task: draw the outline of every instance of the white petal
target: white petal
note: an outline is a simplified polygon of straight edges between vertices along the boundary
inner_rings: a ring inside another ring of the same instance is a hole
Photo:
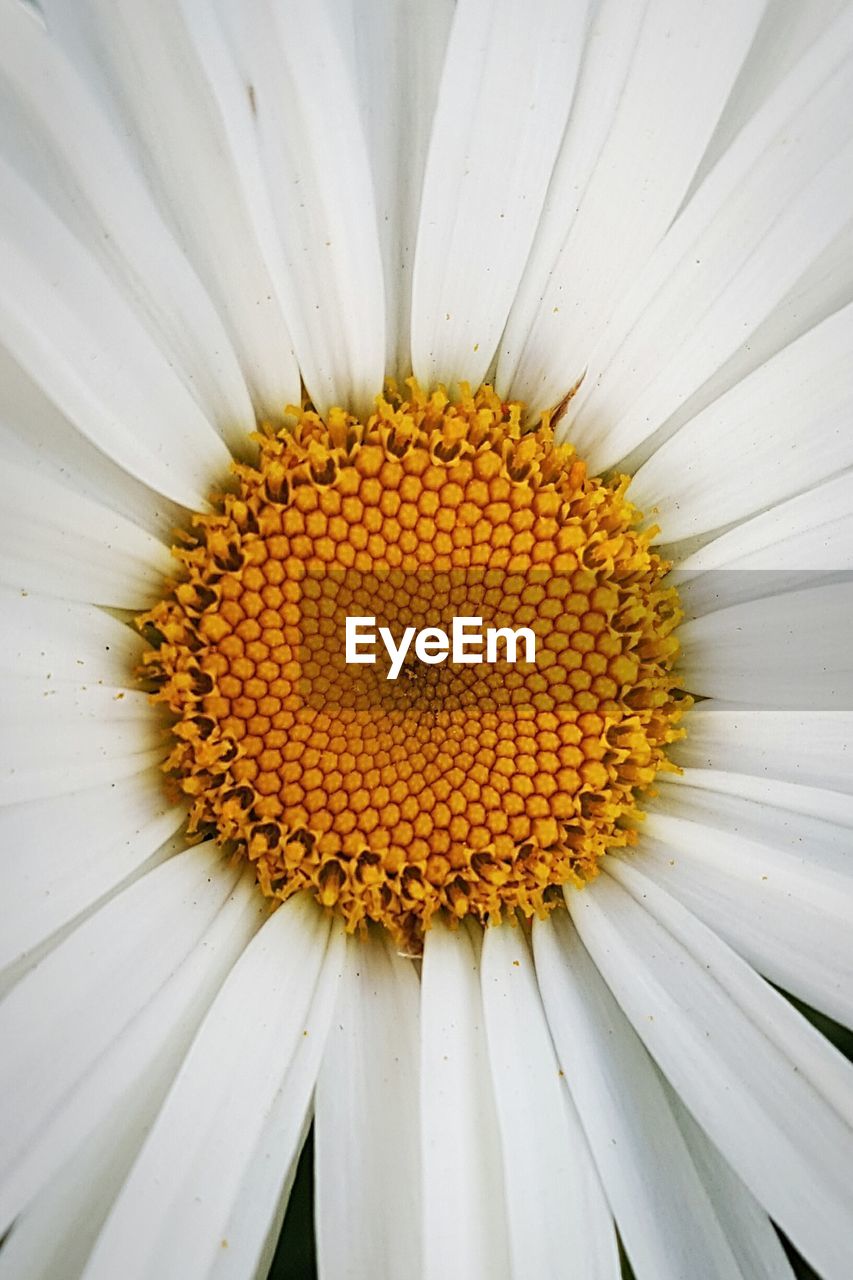
[[[30,923],[34,931],[40,935],[47,929],[49,935],[37,941],[4,968],[0,974],[0,1001],[4,998],[25,976],[43,961],[48,954],[63,942],[91,916],[102,909],[114,896],[130,886],[134,881],[147,874],[166,861],[186,851],[188,844],[186,835],[180,828],[155,848],[137,867],[117,883],[110,880],[104,893],[96,900],[89,900],[66,921],[53,930],[53,922],[49,919],[45,927],[37,901],[30,900],[22,912],[25,927]],[[66,900],[70,895],[60,890],[60,910],[65,913]],[[124,783],[127,779],[121,778],[114,786]],[[49,806],[51,802],[40,801],[40,804]],[[132,775],[131,781],[135,781],[138,775]],[[56,803],[60,803],[63,798],[57,798]]]
[[[685,619],[690,621],[743,605],[748,606],[754,611],[768,607],[765,603],[770,597],[796,599],[798,593],[833,586],[843,589],[851,583],[850,569],[783,568],[781,559],[775,559],[775,548],[765,557],[771,566],[767,568],[724,568],[703,573],[674,569],[669,578],[670,584],[677,587]],[[694,542],[691,557],[697,550]]]
[[[680,672],[686,687],[694,694],[781,709],[843,710],[853,708],[853,654],[849,642],[850,621],[853,616],[853,581],[843,581],[743,602],[685,622],[678,631],[681,644]]]
[[[661,795],[668,789],[685,786],[719,795],[738,798],[762,806],[765,813],[768,807],[781,811],[781,820],[790,820],[791,814],[823,820],[843,828],[853,827],[853,796],[829,789],[802,785],[797,783],[708,768],[683,768],[681,774],[660,775],[658,781],[662,784]]]
[[[6,492],[0,515],[0,535],[4,549],[2,583],[11,588],[94,604],[138,610],[154,604],[164,593],[164,580],[173,575],[176,563],[162,543],[120,515],[45,478],[10,463],[5,463]]]
[[[153,859],[185,819],[185,807],[167,799],[162,772],[152,769],[116,783],[45,800],[0,807],[0,887],[0,969],[21,957],[112,891]]]
[[[234,448],[255,425],[251,404],[232,346],[210,300],[163,221],[129,155],[91,92],[59,49],[23,5],[4,3],[0,9],[0,144],[7,158],[20,170],[109,272],[171,364]]]
[[[853,211],[849,180],[853,144],[849,111],[853,11],[846,10],[840,24],[815,46],[743,131],[671,228],[618,311],[591,361],[589,374],[570,407],[566,428],[594,471],[610,467],[652,433],[743,344],[850,222]]]
[[[386,316],[386,373],[400,381],[412,371],[410,335],[412,271],[426,157],[441,74],[454,7],[454,0],[434,0],[426,5],[417,0],[341,0],[341,21],[351,26],[354,66],[362,98],[362,108],[372,168],[385,282]]]
[[[740,131],[789,73],[806,50],[822,37],[846,6],[848,0],[818,0],[806,5],[790,5],[784,0],[771,0],[766,6],[756,35],[702,162],[699,172],[703,179]]]
[[[701,703],[691,710],[685,722],[687,736],[671,748],[671,758],[680,765],[698,769],[727,770],[851,793],[853,789],[853,711],[792,711],[729,707]]]
[[[5,267],[0,283],[0,342],[78,429],[123,468],[165,496],[196,509],[205,505],[207,492],[226,474],[231,458],[224,444],[105,271],[89,251],[71,234],[39,196],[0,159],[0,188],[3,204],[0,235]]]
[[[370,412],[375,395],[382,390],[386,348],[384,286],[370,161],[358,104],[358,91],[329,0],[293,0],[283,7],[272,0],[249,0],[240,6],[222,5],[253,105],[251,115],[272,200],[284,259],[282,295],[301,372],[312,400],[322,412],[332,404],[342,404],[356,412]],[[335,87],[333,92],[317,92],[319,83]]]
[[[422,979],[421,1112],[423,1159],[423,1214],[424,1276],[429,1280],[442,1280],[449,1275],[464,1275],[467,1280],[499,1280],[510,1275],[506,1233],[506,1211],[499,1136],[491,1086],[480,987],[478,958],[474,939],[464,927],[454,930],[435,917],[425,939]]]
[[[49,681],[95,681],[117,686],[135,683],[133,674],[139,666],[145,642],[136,629],[119,621],[103,610],[89,605],[37,596],[0,587],[0,610],[3,620],[3,644],[0,650],[0,677],[33,678]]]
[[[63,795],[104,784],[112,784],[137,775],[143,771],[162,764],[165,753],[162,744],[136,752],[114,754],[110,751],[107,737],[107,746],[102,742],[100,746],[86,753],[86,758],[72,762],[51,760],[47,764],[24,771],[11,770],[8,776],[0,777],[0,805],[23,803],[31,800]]]
[[[732,528],[680,562],[678,569],[679,588],[682,602],[689,601],[689,611],[695,615],[710,611],[712,595],[720,586],[719,569],[778,572],[780,565],[799,574],[853,568],[853,471],[849,471],[792,498]],[[682,583],[688,573],[691,577],[688,590]]]
[[[168,729],[160,710],[152,707],[147,694],[98,684],[77,686],[58,682],[55,687],[36,680],[2,681],[6,733],[0,745],[0,804],[13,804],[47,796],[68,794],[101,781],[100,765],[130,758],[136,762],[136,768],[110,777],[126,776],[150,765],[149,753],[156,752],[159,761],[166,757],[168,746]]]
[[[187,1280],[208,1275],[221,1249],[224,1231],[239,1194],[241,1181],[264,1137],[264,1130],[301,1040],[329,943],[330,921],[309,897],[300,895],[281,906],[253,939],[229,975],[201,1027],[138,1158],[111,1211],[84,1273],[87,1279],[175,1275]],[[282,1181],[295,1156],[276,1152]]]
[[[660,447],[632,479],[630,499],[644,511],[653,510],[667,541],[675,541],[722,527],[767,508],[853,466],[853,437],[848,428],[853,406],[853,389],[849,375],[849,352],[853,343],[853,304],[807,333],[690,421]]]
[[[200,997],[201,983],[216,961],[206,957],[203,941],[236,888],[239,871],[223,867],[221,857],[207,844],[174,857],[130,886],[79,927],[20,981],[0,1006],[0,1027],[8,1049],[3,1064],[4,1141],[0,1190],[0,1219],[5,1227],[129,1088],[142,1084],[152,1059],[169,1047],[172,1032],[186,1022]],[[257,891],[247,870],[229,935],[249,910],[256,922]]]
[[[761,3],[704,5],[693,0],[659,0],[627,6],[619,0],[606,0],[597,8],[584,52],[577,95],[540,228],[500,348],[497,384],[501,392],[526,401],[532,415],[557,403],[583,373],[598,333],[671,223],[697,167],[753,36],[761,11]]]
[[[853,1159],[853,1067],[742,960],[683,907],[632,866],[611,859],[599,881],[582,891],[567,891],[567,902],[581,938],[630,1021],[687,1107],[760,1203],[826,1280],[843,1280],[849,1271],[849,1243],[853,1222],[847,1175]]]
[[[93,1133],[37,1195],[15,1222],[0,1251],[0,1280],[77,1280],[111,1203],[115,1190],[125,1176],[144,1136],[144,1125],[150,1121],[162,1096],[162,1087],[157,1091],[149,1077],[138,1093],[135,1107],[124,1105],[107,1114]]]
[[[568,1271],[589,1280],[617,1280],[621,1274],[613,1221],[575,1107],[565,1087],[542,1006],[533,963],[523,930],[505,925],[485,929],[482,956],[482,988],[490,1065],[501,1139],[513,1275],[558,1276]]]
[[[586,19],[587,0],[460,0],[455,13],[440,89],[426,167],[415,257],[412,310],[412,354],[414,371],[422,385],[469,383],[478,387],[490,366],[531,246],[573,96]]]
[[[163,212],[215,302],[236,351],[259,414],[278,418],[288,403],[299,403],[300,386],[282,301],[282,267],[263,174],[252,136],[252,111],[249,88],[235,65],[232,48],[214,6],[201,0],[150,0],[143,9],[131,0],[87,0],[71,7],[58,0],[46,0],[44,6],[49,26],[77,59],[87,77],[100,72]]]
[[[367,938],[349,938],[347,959],[337,1007],[318,1082],[315,1107],[315,1169],[318,1273],[322,1277],[418,1277],[421,1273],[421,1224],[419,1099],[419,984],[413,962],[396,955],[387,937],[374,934]]]
[[[117,727],[120,739],[136,749],[147,747],[166,723],[166,714],[161,707],[152,706],[149,695],[142,691],[106,685],[100,680],[89,683],[61,681],[54,685],[48,680],[37,677],[14,676],[3,681],[5,723],[21,730],[20,758],[46,758],[64,754],[63,731],[70,724],[81,737],[88,729],[95,738],[100,731],[107,733],[112,725]]]
[[[662,443],[734,387],[787,347],[848,305],[853,297],[853,221],[850,221],[806,269],[782,299],[708,379],[692,391],[659,430],[641,440],[633,451],[620,464],[628,474],[634,474]]]
[[[835,795],[846,811],[839,815],[826,809],[817,816],[791,806],[791,800],[809,789],[763,779],[767,790],[763,796],[747,796],[726,788],[728,781],[737,782],[736,775],[719,774],[715,786],[706,788],[700,784],[708,771],[687,770],[680,776],[669,776],[649,805],[648,817],[664,813],[687,818],[702,824],[738,833],[744,837],[793,854],[808,851],[809,857],[841,870],[850,870],[852,855],[849,828],[853,805],[849,796]],[[825,797],[836,793],[820,792]]]
[[[741,1276],[724,1228],[692,1162],[654,1066],[605,985],[564,914],[555,912],[546,922],[535,922],[533,934],[537,974],[559,1060],[597,1165],[624,1244],[638,1280],[719,1280]]]
[[[780,1240],[767,1216],[738,1177],[726,1163],[681,1102],[676,1092],[665,1084],[665,1092],[691,1156],[719,1218],[725,1225],[727,1238],[740,1263],[743,1275],[751,1280],[795,1280]]]
[[[6,462],[30,472],[40,484],[42,477],[106,507],[164,541],[171,538],[176,528],[188,525],[188,513],[132,476],[104,454],[86,437],[7,352],[0,348],[0,453]]]
[[[812,856],[807,834],[802,837],[799,850],[793,853],[742,836],[737,830],[723,830],[678,816],[649,812],[640,838],[637,862],[644,874],[665,888],[771,981],[848,1026],[853,1025],[853,938],[849,924],[853,916],[853,860],[842,870]]]
[[[305,1029],[265,1124],[262,1139],[242,1179],[237,1197],[223,1232],[228,1247],[220,1249],[209,1273],[210,1280],[246,1280],[250,1276],[266,1280],[280,1236],[282,1222],[297,1168],[298,1157],[310,1123],[312,1099],[336,1004],[345,958],[345,934],[339,925],[332,928],[324,962],[305,1022]]]
[[[12,1280],[68,1280],[79,1275],[115,1197],[164,1098],[199,1023],[228,972],[260,923],[257,892],[248,871],[209,923],[200,945],[195,946],[160,990],[135,1025],[134,1034],[125,1037],[123,1052],[111,1055],[106,1077],[99,1068],[95,1073],[95,1090],[83,1091],[84,1104],[91,1114],[87,1124],[95,1126],[20,1216],[0,1253],[0,1279]]]

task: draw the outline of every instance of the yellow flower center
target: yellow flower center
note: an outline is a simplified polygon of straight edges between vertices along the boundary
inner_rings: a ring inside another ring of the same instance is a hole
[[[652,783],[683,706],[672,677],[679,603],[625,493],[628,481],[591,479],[569,445],[556,446],[547,419],[534,433],[521,430],[521,405],[502,402],[488,386],[453,403],[441,389],[427,397],[411,382],[407,399],[392,386],[365,424],[336,408],[324,420],[311,410],[298,411],[293,428],[260,434],[258,466],[236,466],[237,490],[218,499],[216,514],[197,516],[187,546],[177,551],[183,579],[143,621],[153,639],[145,669],[176,718],[169,770],[192,801],[190,831],[233,843],[253,863],[262,892],[280,900],[303,888],[342,913],[349,929],[371,920],[384,924],[402,947],[417,950],[435,910],[492,921],[509,912],[544,913],[559,900],[558,886],[590,880],[605,850],[633,842],[637,791]],[[429,662],[410,643],[396,678],[381,642],[373,664],[347,662],[346,623],[370,616],[400,644],[406,628],[452,630],[454,619],[476,617],[487,628],[529,629],[535,637],[535,655],[502,643],[483,661],[457,661],[434,643]]]

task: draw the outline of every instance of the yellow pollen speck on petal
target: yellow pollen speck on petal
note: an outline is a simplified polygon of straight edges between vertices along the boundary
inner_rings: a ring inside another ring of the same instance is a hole
[[[305,888],[353,929],[375,920],[387,927],[402,948],[415,953],[436,910],[485,922],[519,911],[528,918],[560,903],[559,885],[587,883],[606,850],[633,843],[638,793],[653,783],[684,707],[671,670],[677,654],[678,600],[626,494],[628,481],[592,479],[569,445],[557,445],[547,418],[534,433],[523,431],[521,404],[504,402],[487,386],[452,401],[441,387],[427,396],[412,380],[404,393],[391,384],[366,423],[336,407],[323,419],[311,409],[293,410],[295,426],[259,434],[257,466],[235,465],[236,489],[216,499],[214,514],[197,516],[186,544],[176,551],[181,580],[141,622],[151,642],[143,670],[174,717],[174,746],[166,767],[191,801],[190,832],[228,842],[253,864],[261,891],[278,900]],[[421,662],[410,649],[393,680],[382,647],[373,666],[346,662],[346,618],[371,616],[399,642],[407,627],[450,630],[456,617],[479,617],[485,628],[530,628],[537,639],[534,660],[501,650],[493,662]]]

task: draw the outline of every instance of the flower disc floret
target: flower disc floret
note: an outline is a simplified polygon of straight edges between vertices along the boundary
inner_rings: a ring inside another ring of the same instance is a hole
[[[168,769],[191,802],[190,831],[227,842],[252,862],[263,893],[280,900],[306,888],[354,928],[372,920],[387,926],[401,946],[417,950],[436,910],[493,922],[508,913],[543,914],[560,899],[559,886],[593,878],[604,851],[633,842],[638,792],[652,784],[683,708],[671,671],[677,651],[678,600],[626,494],[628,481],[591,479],[569,445],[556,445],[549,421],[527,433],[520,404],[503,402],[488,386],[453,401],[440,389],[426,396],[411,382],[403,394],[391,385],[366,423],[337,408],[324,419],[307,407],[287,429],[260,433],[257,466],[235,465],[236,491],[221,495],[213,514],[199,515],[179,557],[181,580],[143,621],[153,641],[144,669],[175,718]],[[424,664],[409,653],[397,680],[388,679],[388,664],[354,665],[345,661],[345,618],[370,615],[399,638],[405,627],[446,629],[461,615],[482,617],[485,627],[531,628],[536,637],[535,661]]]

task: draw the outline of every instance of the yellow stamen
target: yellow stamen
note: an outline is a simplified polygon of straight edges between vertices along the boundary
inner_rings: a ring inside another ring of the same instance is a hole
[[[305,887],[343,915],[350,930],[368,920],[381,922],[407,948],[417,948],[435,910],[495,921],[504,913],[543,914],[560,899],[555,887],[591,879],[605,850],[633,842],[637,791],[652,783],[683,707],[672,677],[679,609],[675,592],[660,582],[668,566],[652,551],[625,492],[628,480],[591,480],[569,445],[557,446],[547,419],[535,433],[522,432],[520,404],[505,403],[487,386],[452,403],[442,389],[426,397],[412,381],[407,399],[392,385],[366,424],[335,408],[324,421],[312,410],[297,410],[294,428],[261,435],[258,466],[235,466],[239,491],[222,496],[216,514],[196,517],[190,546],[177,551],[184,578],[144,620],[158,645],[146,654],[146,671],[175,717],[175,745],[167,765],[193,803],[189,829],[232,842],[253,862],[262,892],[280,900]],[[424,665],[408,657],[398,679],[387,680],[387,666],[354,666],[344,661],[345,618],[372,615],[398,639],[406,626],[450,628],[454,616],[475,615],[492,627],[530,627],[537,637],[535,662]]]

